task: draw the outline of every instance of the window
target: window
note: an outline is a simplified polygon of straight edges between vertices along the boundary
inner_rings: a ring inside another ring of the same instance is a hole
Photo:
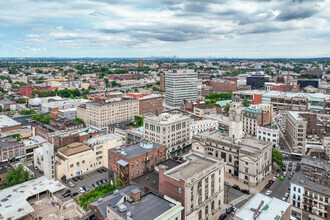
[[[208,206],[206,206],[205,209],[205,214],[207,217],[208,213]]]
[[[199,218],[199,220],[202,219],[202,211],[200,209],[198,217],[199,216],[198,220]]]
[[[300,207],[300,202],[297,202],[297,205],[299,209]]]
[[[85,160],[83,160],[82,163],[83,165],[85,162]]]
[[[137,161],[136,164],[137,166],[139,163],[139,161]]]
[[[293,199],[296,199],[296,194],[293,194]]]
[[[298,201],[300,201],[300,195],[298,195]]]
[[[296,202],[294,200],[293,202],[293,206],[296,206]]]
[[[70,164],[70,168],[74,167],[73,166],[73,164]]]
[[[214,201],[212,201],[211,206],[211,210],[214,210]]]
[[[296,191],[296,187],[295,188],[294,186],[293,191]]]
[[[300,187],[299,189],[298,187],[298,193],[302,192],[301,191]]]
[[[178,193],[181,194],[181,188],[179,186],[178,191]]]
[[[134,166],[134,162],[132,162],[131,164],[132,168]]]

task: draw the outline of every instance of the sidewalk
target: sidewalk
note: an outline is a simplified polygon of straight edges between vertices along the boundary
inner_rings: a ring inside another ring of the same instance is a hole
[[[228,173],[226,171],[224,175],[225,177],[225,181],[228,181],[231,186],[236,185],[237,185],[242,189],[247,189],[249,190],[251,194],[255,194],[261,191],[266,185],[270,179],[274,176],[276,175],[272,174],[271,174],[265,177],[265,179],[259,184],[255,187],[249,186],[243,183],[238,181],[237,177],[231,176],[232,175]]]

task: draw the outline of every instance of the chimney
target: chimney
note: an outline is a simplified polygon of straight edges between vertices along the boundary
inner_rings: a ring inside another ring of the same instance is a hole
[[[139,201],[141,198],[141,191],[138,189],[133,189],[130,193],[130,197],[132,198],[134,202]]]

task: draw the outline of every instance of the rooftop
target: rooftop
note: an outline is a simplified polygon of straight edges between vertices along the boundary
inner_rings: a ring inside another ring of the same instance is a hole
[[[301,114],[309,114],[309,112],[292,111],[287,111],[287,115],[288,113],[294,120],[299,121],[305,121],[307,120],[299,115]]]
[[[10,137],[12,136],[7,136],[9,137],[0,138],[0,149],[5,149],[21,146],[23,146],[23,142],[21,141],[17,141],[17,139],[15,138]]]
[[[73,143],[68,145],[65,147],[61,148],[60,147],[57,151],[67,156],[69,156],[80,153],[90,150],[91,150],[91,148],[81,143]]]
[[[93,138],[87,139],[84,143],[89,146],[92,145],[99,143],[103,143],[108,140],[119,139],[123,138],[123,136],[116,134],[108,134],[104,135],[101,135]]]
[[[23,142],[26,147],[39,144],[47,142],[47,140],[42,137],[38,135],[34,136],[33,136],[28,139],[29,140],[24,140]]]
[[[163,96],[156,94],[150,94],[152,95],[148,95],[141,98],[137,98],[140,100],[144,100],[148,99],[157,98],[163,97]]]
[[[21,125],[22,124],[18,122],[5,115],[0,115],[0,129],[2,129],[8,127],[12,127]]]
[[[219,162],[221,162],[220,161],[204,155],[197,153],[193,152],[184,156],[184,157],[187,161],[173,168],[166,171],[165,174],[174,178],[177,179],[187,180],[191,178],[195,175],[199,173],[213,165]]]
[[[11,166],[9,162],[7,161],[5,162],[0,162],[0,175],[2,175],[6,173],[7,173],[7,171]]]
[[[157,115],[151,114],[145,117],[145,121],[153,121],[157,122],[161,124],[166,124],[176,122],[176,121],[189,119],[189,113],[186,112],[181,110],[176,109],[168,111],[164,112],[163,112]]]
[[[40,177],[5,189],[0,192],[0,199],[1,203],[0,210],[0,218],[7,219],[19,219],[34,212],[33,207],[28,203],[27,199],[37,194],[47,191],[54,193],[64,189],[66,187],[58,181],[54,180],[50,180],[43,176]]]
[[[278,218],[282,216],[282,212],[286,212],[286,211],[290,206],[290,204],[276,198],[272,198],[263,194],[259,193],[258,193],[252,197],[241,209],[236,212],[235,217],[238,217],[239,219],[250,220],[254,220],[254,217],[253,219],[255,209],[257,209],[261,203],[261,201],[264,201],[263,206],[262,204],[259,210],[260,211],[261,211],[260,215],[255,219],[258,220],[267,220],[274,219]]]
[[[161,145],[150,142],[143,142],[136,144],[127,146],[122,148],[119,151],[118,148],[114,149],[111,149],[112,152],[123,155],[125,158],[129,159],[134,158],[138,156],[159,148],[163,146]]]
[[[301,171],[297,171],[299,172],[295,172],[291,180],[291,183],[294,184],[302,186],[314,192],[316,192],[325,195],[330,195],[330,188],[326,186],[321,185],[320,183],[316,182],[316,180],[307,175],[309,174],[305,174]]]

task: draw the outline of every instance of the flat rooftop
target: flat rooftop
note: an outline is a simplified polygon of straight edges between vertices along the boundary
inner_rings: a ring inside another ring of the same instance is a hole
[[[111,149],[111,151],[116,153],[118,154],[122,154],[124,157],[129,159],[134,158],[138,156],[159,148],[163,146],[161,145],[150,142],[148,142],[143,144],[141,143],[140,143],[128,146],[121,148],[119,152],[117,149]],[[126,152],[123,154],[120,152],[122,151]]]
[[[166,171],[165,174],[172,177],[176,179],[179,179],[186,180],[201,172],[211,166],[220,161],[217,160],[198,153],[193,152],[184,156],[187,161],[178,166],[175,167]]]
[[[5,162],[0,162],[0,175],[7,173],[7,171],[11,166],[9,162],[7,161]]]
[[[308,175],[309,174],[304,174],[301,170],[297,172],[296,171],[291,180],[291,183],[296,184],[313,191],[325,195],[330,195],[330,188],[326,186],[324,186],[319,183],[313,181]]]
[[[15,186],[10,187],[0,191],[0,199],[1,203],[0,210],[0,216],[4,219],[19,219],[34,212],[34,210],[27,200],[28,198],[47,191],[54,193],[64,189],[65,187],[63,184],[56,180],[50,180],[43,176],[36,179],[31,180]]]
[[[1,138],[0,139],[0,149],[6,149],[16,147],[22,146],[24,145],[22,141],[17,141],[17,139],[10,136],[7,137]]]
[[[265,201],[258,211],[262,211],[257,219],[260,220],[265,220],[276,219],[277,216],[281,217],[282,215],[281,211],[285,212],[290,206],[290,204],[279,199],[270,197],[262,194],[258,193],[252,197],[241,209],[236,212],[235,217],[238,217],[239,219],[246,220],[253,220],[254,209],[256,209],[261,203],[261,201]]]
[[[302,114],[310,114],[310,112],[306,112],[294,111],[287,111],[287,112],[294,120],[299,121],[306,121],[306,119],[299,115]]]
[[[86,145],[90,146],[91,144],[102,143],[103,143],[108,140],[119,139],[121,139],[123,136],[116,134],[105,134],[107,135],[102,135],[88,139],[84,142]]]
[[[22,124],[5,115],[0,115],[0,129],[2,129],[8,127],[12,127],[21,125]]]

